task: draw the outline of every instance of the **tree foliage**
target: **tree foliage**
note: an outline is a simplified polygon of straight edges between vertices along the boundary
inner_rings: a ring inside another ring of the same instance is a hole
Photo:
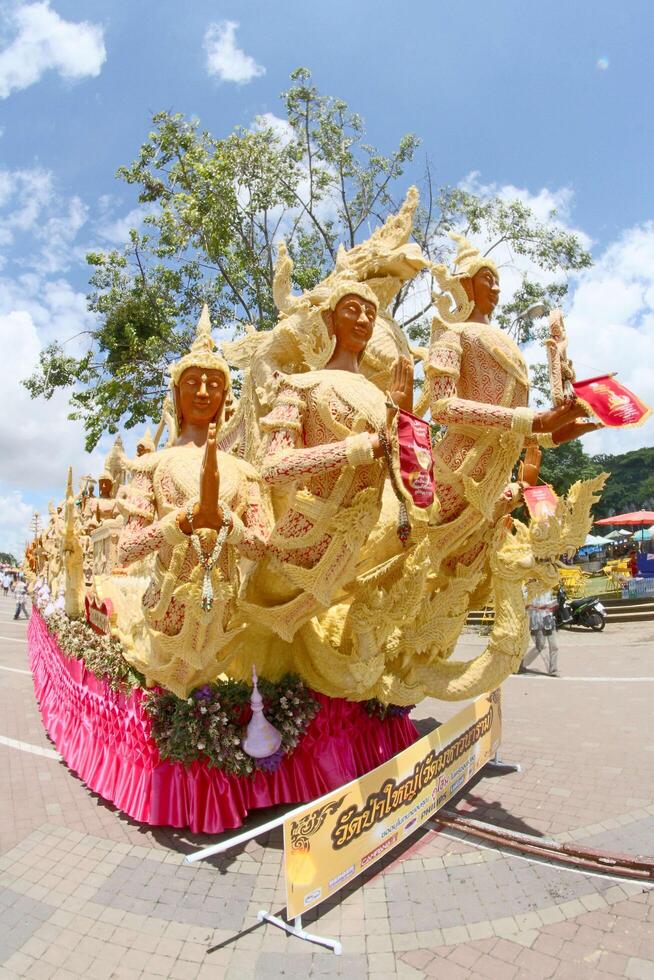
[[[618,455],[599,454],[591,457],[584,451],[580,441],[576,440],[551,450],[544,450],[540,476],[545,482],[550,483],[559,495],[564,494],[576,480],[588,479],[604,471],[610,474],[600,500],[594,507],[594,515],[598,518],[644,509],[654,509],[654,448],[645,448]]]
[[[262,117],[249,128],[239,127],[219,138],[201,129],[198,121],[165,111],[154,115],[153,127],[133,164],[120,168],[117,176],[135,189],[144,217],[142,227],[132,230],[124,248],[89,253],[90,281],[89,308],[96,316],[87,351],[78,359],[66,353],[62,345],[52,344],[42,351],[38,368],[25,383],[33,397],[49,397],[60,388],[71,388],[71,417],[83,419],[90,450],[105,431],[115,432],[121,423],[128,428],[159,417],[168,364],[186,348],[202,302],[208,302],[213,322],[229,336],[249,323],[268,330],[277,319],[271,290],[277,242],[284,237],[294,264],[294,285],[299,291],[312,287],[331,270],[339,243],[352,248],[399,206],[408,182],[405,171],[414,164],[419,141],[415,135],[404,135],[393,150],[385,154],[367,141],[363,120],[341,100],[318,92],[307,69],[299,68],[291,76],[291,86],[282,95],[284,118]],[[498,312],[498,323],[528,339],[532,327],[518,315],[538,298],[557,302],[567,289],[560,275],[591,263],[575,236],[562,232],[555,222],[540,223],[522,202],[481,198],[459,188],[434,188],[431,164],[426,164],[414,236],[431,259],[441,261],[452,248],[446,232],[452,228],[483,238],[490,252],[502,245],[553,276],[545,286],[526,277],[515,297]],[[406,289],[399,294],[393,311],[413,342],[426,342],[431,285],[424,284],[425,303],[407,302]]]

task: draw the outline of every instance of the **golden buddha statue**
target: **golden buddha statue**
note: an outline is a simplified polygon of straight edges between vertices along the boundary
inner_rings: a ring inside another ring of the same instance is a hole
[[[172,447],[146,454],[131,462],[132,479],[119,503],[126,521],[119,540],[118,561],[124,567],[156,553],[153,576],[144,593],[139,617],[120,615],[126,590],[120,588],[120,579],[103,581],[103,594],[116,600],[119,635],[124,645],[126,659],[146,675],[149,683],[159,683],[182,698],[198,684],[216,679],[229,655],[229,643],[238,630],[231,627],[230,620],[240,584],[240,558],[258,559],[264,553],[268,530],[268,515],[258,474],[250,464],[217,450],[216,440],[230,383],[229,367],[215,349],[206,305],[198,322],[196,338],[189,353],[169,367],[178,435]]]

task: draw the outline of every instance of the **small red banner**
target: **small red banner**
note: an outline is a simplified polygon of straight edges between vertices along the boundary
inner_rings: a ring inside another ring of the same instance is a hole
[[[651,409],[613,376],[609,374],[573,383],[573,388],[577,396],[604,425],[611,427],[627,427],[640,425],[651,413]]]
[[[87,595],[85,598],[85,606],[86,620],[94,631],[99,634],[110,634],[111,619],[114,612],[112,603],[108,599],[102,602],[95,596],[91,597]]]
[[[555,514],[558,500],[557,496],[550,485],[545,484],[531,487],[523,487],[523,493],[524,499],[532,519],[537,520],[547,519]]]
[[[417,507],[424,508],[431,506],[435,498],[435,484],[433,472],[433,459],[429,423],[403,410],[399,410],[397,420],[397,430],[399,449],[399,467],[403,485]]]

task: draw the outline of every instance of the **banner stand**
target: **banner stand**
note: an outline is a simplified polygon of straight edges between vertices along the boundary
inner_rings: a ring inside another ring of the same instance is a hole
[[[452,718],[373,770],[315,800],[301,805],[271,820],[185,856],[184,863],[191,864],[241,845],[283,825],[287,898],[285,915],[288,921],[264,909],[257,913],[257,923],[268,923],[301,940],[326,947],[341,956],[343,946],[339,940],[306,932],[302,925],[302,915],[325,900],[377,861],[422,826],[434,829],[430,817],[476,774],[488,766],[503,772],[520,772],[520,764],[502,762],[499,755],[501,736],[501,694],[499,689],[478,698]],[[312,854],[312,879],[300,878],[288,856],[304,858],[311,850]]]
[[[325,946],[331,949],[335,955],[342,955],[342,945],[340,941],[335,939],[319,936],[305,931],[302,927],[302,916],[299,915],[294,918],[294,924],[292,925],[272,913],[263,910],[258,912],[257,919],[258,922],[267,922],[302,940]]]
[[[502,772],[521,772],[522,770],[521,764],[517,763],[506,762],[499,757],[499,752],[495,752],[494,756],[486,763],[486,767],[492,768]]]

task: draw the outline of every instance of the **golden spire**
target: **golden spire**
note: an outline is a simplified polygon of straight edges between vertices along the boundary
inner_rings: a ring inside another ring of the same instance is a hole
[[[188,367],[201,367],[221,371],[226,377],[226,392],[230,386],[230,375],[227,363],[217,351],[217,347],[212,337],[210,316],[208,305],[204,303],[196,328],[195,337],[188,354],[184,355],[180,360],[170,365],[169,370],[173,383],[177,385],[183,373]]]
[[[449,237],[457,243],[458,249],[453,262],[456,277],[472,277],[482,268],[489,268],[499,281],[499,274],[495,263],[489,258],[481,253],[466,237],[450,230]]]

